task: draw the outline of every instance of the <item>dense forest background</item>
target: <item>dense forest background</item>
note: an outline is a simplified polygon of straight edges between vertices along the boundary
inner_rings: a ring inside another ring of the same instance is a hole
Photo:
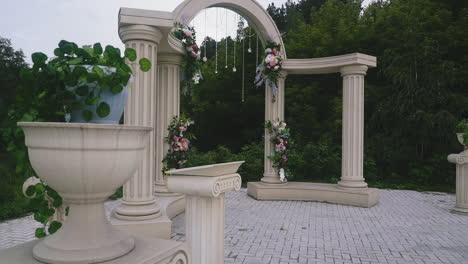
[[[454,191],[455,167],[446,161],[447,154],[460,152],[463,148],[457,142],[453,130],[460,119],[468,117],[468,3],[463,0],[399,0],[375,1],[363,10],[360,0],[300,0],[277,7],[270,4],[268,11],[283,32],[288,58],[309,58],[339,55],[358,52],[378,57],[378,67],[369,70],[366,78],[365,113],[365,178],[371,186],[383,188],[399,188],[419,190]],[[189,166],[236,160],[247,160],[240,171],[245,181],[257,181],[263,176],[264,89],[253,87],[256,64],[256,37],[243,36],[243,32],[254,34],[249,28],[239,31],[238,37],[221,40],[218,44],[219,73],[215,75],[215,40],[205,39],[209,61],[203,66],[204,80],[194,89],[182,97],[182,111],[195,121],[194,132],[197,137]],[[293,173],[293,180],[306,181],[335,182],[339,179],[341,167],[341,140],[342,80],[339,74],[311,76],[288,76],[286,84],[286,119],[295,142],[289,165]],[[28,66],[21,51],[15,51],[8,40],[0,38],[0,119],[3,134],[9,134],[15,121],[7,116],[36,97],[38,92],[16,87],[20,69]],[[21,194],[21,184],[28,175],[21,172],[25,157],[13,155],[7,151],[11,137],[4,136],[0,140],[0,220],[22,214],[30,209]],[[229,68],[224,68],[226,41],[228,45]],[[234,43],[236,42],[236,72],[232,72]],[[243,69],[244,69],[245,101],[241,98]],[[250,44],[253,53],[246,52]]]

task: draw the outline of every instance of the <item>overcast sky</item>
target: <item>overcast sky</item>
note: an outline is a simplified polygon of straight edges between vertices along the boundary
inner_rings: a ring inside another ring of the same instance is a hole
[[[63,39],[75,42],[79,45],[92,44],[99,41],[104,45],[110,44],[119,47],[123,47],[117,33],[117,16],[120,7],[138,8],[165,11],[173,11],[183,0],[11,0],[2,2],[2,7],[0,11],[0,36],[11,39],[15,49],[22,49],[27,57],[27,61],[30,62],[30,56],[33,52],[40,51],[48,54],[52,54],[59,41]],[[216,23],[216,9],[210,9],[207,14],[207,26],[205,27],[204,12],[200,13],[193,22],[200,39],[207,35],[214,38],[217,33],[218,39],[225,36],[227,31],[229,35],[235,35],[235,25],[238,18],[235,13],[229,11],[227,15],[223,9],[218,9],[218,23]],[[273,1],[278,7],[287,0],[258,0],[265,8]],[[364,5],[368,4],[372,0],[364,0]],[[226,22],[228,27],[226,32]]]

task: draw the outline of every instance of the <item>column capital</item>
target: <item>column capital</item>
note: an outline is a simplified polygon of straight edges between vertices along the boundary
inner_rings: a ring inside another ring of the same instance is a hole
[[[136,40],[141,40],[153,42],[159,44],[163,36],[163,35],[159,29],[155,27],[144,25],[130,25],[126,26],[123,26],[119,28],[119,35],[122,41],[125,43],[129,41]]]
[[[184,57],[184,55],[175,53],[160,53],[159,55],[158,53],[158,58],[157,60],[158,64],[166,64],[181,65]]]
[[[367,73],[368,67],[364,65],[348,65],[350,66],[345,66],[340,69],[341,75],[343,77],[349,75],[366,75]]]
[[[459,154],[450,154],[447,159],[450,163],[454,163],[460,165],[468,164],[468,152],[466,151],[463,152]]]

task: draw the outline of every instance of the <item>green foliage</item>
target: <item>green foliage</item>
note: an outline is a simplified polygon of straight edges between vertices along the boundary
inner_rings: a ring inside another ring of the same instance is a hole
[[[39,90],[45,91],[44,96],[53,97],[58,108],[64,108],[53,113],[62,114],[69,113],[74,110],[82,109],[82,114],[87,122],[93,119],[94,114],[102,118],[110,115],[110,107],[106,102],[102,102],[100,94],[104,91],[109,90],[115,94],[120,93],[127,84],[131,76],[132,71],[130,67],[126,64],[125,60],[135,61],[137,57],[136,51],[130,48],[125,49],[123,58],[119,49],[109,45],[103,50],[101,44],[97,43],[92,46],[86,45],[80,48],[75,43],[62,40],[54,51],[56,57],[47,62],[47,56],[40,52],[32,54],[32,60],[34,65],[30,71],[26,72],[22,75],[23,79],[28,85],[35,84]],[[141,70],[145,72],[149,71],[151,67],[151,63],[147,58],[142,58],[139,62]],[[94,113],[82,108],[86,105],[99,105]],[[48,92],[47,93],[47,89],[52,89]]]

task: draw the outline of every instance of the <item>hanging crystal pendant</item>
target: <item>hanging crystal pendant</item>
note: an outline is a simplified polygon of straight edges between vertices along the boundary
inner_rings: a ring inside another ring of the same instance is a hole
[[[228,65],[227,66],[226,64],[225,69],[228,69]]]
[[[233,72],[237,72],[237,70],[235,66],[233,69]]]
[[[248,53],[252,53],[252,49],[250,47],[248,50]]]
[[[215,74],[218,74],[218,71],[216,69]]]
[[[206,62],[208,61],[206,60],[208,60],[206,56],[204,58],[203,56],[203,61]]]

